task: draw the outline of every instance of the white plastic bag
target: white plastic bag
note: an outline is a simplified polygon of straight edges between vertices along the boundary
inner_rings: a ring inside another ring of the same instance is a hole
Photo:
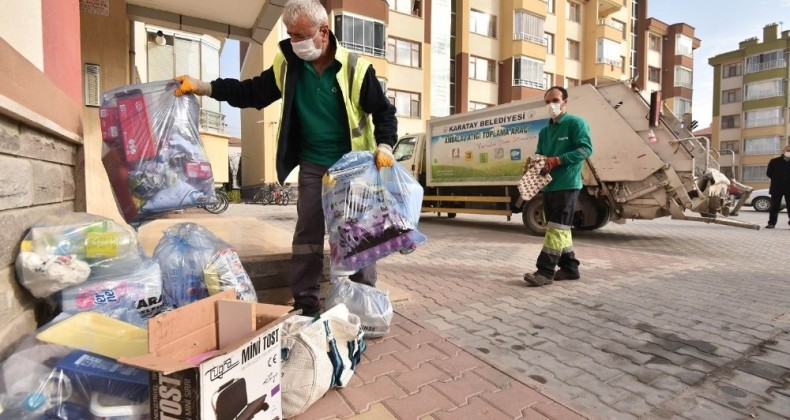
[[[282,352],[282,401],[284,418],[290,418],[302,413],[325,394],[330,388],[346,386],[353,375],[365,346],[359,317],[349,312],[348,308],[341,304],[328,310],[315,320],[307,317],[292,317],[283,327]]]
[[[331,283],[325,303],[327,307],[343,304],[348,308],[351,313],[360,317],[362,329],[366,338],[381,337],[389,333],[391,321],[394,315],[392,306],[387,292],[364,284],[354,282],[345,276],[337,278],[332,278]]]

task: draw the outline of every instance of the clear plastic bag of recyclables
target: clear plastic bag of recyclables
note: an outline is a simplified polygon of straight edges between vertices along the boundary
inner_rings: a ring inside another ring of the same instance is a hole
[[[387,291],[377,289],[367,285],[351,281],[348,277],[343,276],[338,278],[333,277],[325,302],[326,307],[333,307],[339,304],[344,304],[352,314],[357,315],[361,321],[361,326],[366,338],[381,337],[389,333],[391,323],[394,313]]]
[[[128,223],[135,227],[162,212],[215,203],[213,172],[199,134],[199,103],[194,95],[173,96],[178,83],[171,81],[160,81],[136,85],[123,86],[103,93],[100,111],[100,120],[103,143],[102,159],[120,212]]]
[[[19,282],[36,297],[45,298],[63,289],[103,276],[133,272],[142,264],[144,253],[138,245],[135,233],[127,226],[121,225],[103,217],[85,213],[61,212],[43,217],[33,225],[21,243],[16,263],[16,271]]]
[[[202,225],[187,222],[173,225],[168,228],[154,250],[153,256],[160,264],[162,276],[165,306],[180,307],[225,290],[235,289],[239,300],[257,301],[257,296],[247,273],[238,261],[238,257],[231,245],[215,235]],[[209,284],[205,274],[209,275]]]
[[[329,232],[331,270],[334,275],[349,275],[370,264],[395,252],[408,253],[428,239],[417,230],[423,193],[423,189],[411,175],[398,165],[387,168],[377,169],[371,152],[349,152],[329,169],[323,180],[322,195],[322,205]]]

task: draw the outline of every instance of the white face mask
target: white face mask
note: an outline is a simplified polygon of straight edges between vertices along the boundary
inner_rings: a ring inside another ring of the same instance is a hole
[[[305,61],[313,61],[320,57],[322,51],[322,47],[316,47],[314,41],[316,36],[320,35],[320,29],[313,38],[293,43],[292,44],[292,48],[295,54],[301,59]]]
[[[784,157],[789,158],[790,158],[790,152],[784,152]]]
[[[560,115],[562,111],[561,106],[562,108],[562,103],[550,103],[546,105],[552,117],[556,117]]]

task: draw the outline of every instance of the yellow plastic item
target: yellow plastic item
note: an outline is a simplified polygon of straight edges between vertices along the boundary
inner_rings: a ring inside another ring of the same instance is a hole
[[[148,354],[148,331],[136,326],[101,314],[90,312],[80,312],[50,327],[36,335],[39,340],[99,354],[114,359],[121,357],[133,357]]]

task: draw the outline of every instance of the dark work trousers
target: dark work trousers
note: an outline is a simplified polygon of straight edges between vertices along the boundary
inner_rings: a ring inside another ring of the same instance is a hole
[[[563,190],[543,193],[543,200],[544,218],[547,223],[547,230],[544,240],[544,244],[536,264],[539,274],[553,279],[556,266],[572,274],[578,274],[580,262],[576,259],[573,247],[571,233],[574,211],[580,190]]]
[[[300,165],[297,208],[297,222],[292,244],[292,267],[290,277],[290,286],[295,302],[312,307],[319,304],[319,280],[323,273],[325,225],[321,196],[322,190],[322,178],[329,167],[314,164],[302,161]],[[376,279],[376,268],[375,262],[351,276],[350,280],[375,287]]]
[[[778,216],[781,206],[781,201],[784,196],[786,205],[790,203],[790,192],[781,192],[777,193],[771,194],[771,206],[769,212],[769,218],[768,225],[776,225],[778,220]],[[790,209],[788,209],[788,217],[790,220]]]

